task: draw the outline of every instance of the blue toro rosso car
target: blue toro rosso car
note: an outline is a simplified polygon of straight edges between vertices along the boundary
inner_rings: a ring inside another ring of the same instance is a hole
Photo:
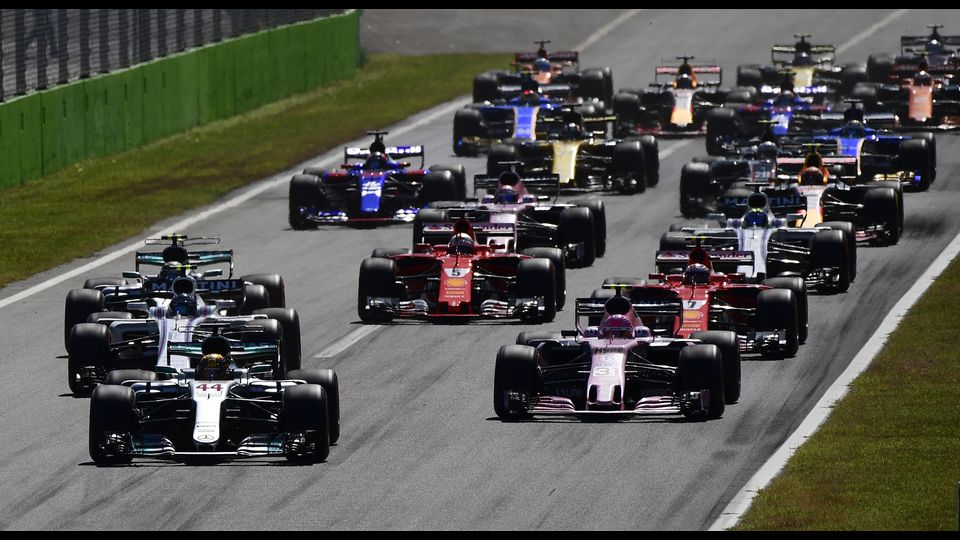
[[[383,141],[384,131],[370,131],[375,138],[369,148],[349,147],[344,149],[344,163],[338,171],[327,171],[316,168],[308,168],[291,179],[289,193],[289,223],[293,229],[305,229],[324,224],[371,224],[395,222],[412,222],[419,209],[432,202],[456,200],[461,201],[466,198],[466,175],[462,165],[424,167],[424,150],[422,146],[404,146],[386,147]],[[412,157],[420,157],[420,168],[412,168],[410,163],[402,160]]]
[[[724,146],[736,140],[758,136],[764,133],[776,137],[781,137],[799,130],[807,130],[811,128],[811,122],[819,122],[822,113],[832,110],[830,105],[818,104],[789,90],[784,90],[774,97],[755,104],[726,105],[707,112],[706,149],[709,155],[723,155]]]
[[[474,156],[489,148],[491,144],[509,139],[534,140],[538,138],[538,133],[543,131],[542,121],[547,120],[556,123],[560,117],[574,106],[586,117],[595,116],[604,112],[605,106],[602,101],[596,100],[573,103],[566,101],[544,97],[539,91],[539,87],[533,88],[527,84],[520,95],[511,99],[495,103],[471,104],[456,112],[454,119],[453,138],[453,149],[457,156]]]

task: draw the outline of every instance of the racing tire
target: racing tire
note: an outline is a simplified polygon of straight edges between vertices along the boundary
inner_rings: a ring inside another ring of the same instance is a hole
[[[882,224],[888,232],[886,240],[888,245],[896,245],[900,238],[901,230],[900,219],[901,211],[899,207],[897,194],[892,188],[884,187],[870,189],[865,193],[863,201],[863,209],[867,223]]]
[[[474,77],[473,84],[473,103],[479,103],[496,101],[502,98],[499,86],[499,81],[495,73],[485,72]]]
[[[64,318],[64,342],[65,350],[69,351],[70,347],[69,342],[69,338],[71,329],[74,325],[86,322],[91,314],[104,311],[104,299],[103,295],[99,290],[89,289],[73,289],[68,292],[65,303]]]
[[[408,248],[375,248],[371,253],[370,257],[385,258],[389,258],[400,255],[406,255],[411,253],[411,250]]]
[[[98,286],[123,286],[128,284],[125,278],[103,277],[99,277],[95,278],[90,278],[84,281],[83,289],[94,289]]]
[[[887,187],[893,189],[896,195],[898,211],[899,229],[900,233],[902,236],[904,220],[904,201],[902,184],[898,181],[876,181],[875,183],[877,187]]]
[[[911,139],[901,142],[897,156],[898,167],[902,170],[914,172],[919,172],[920,177],[919,181],[915,184],[916,189],[920,191],[926,191],[930,186],[933,180],[934,169],[933,164],[933,157],[930,145],[928,141],[923,139]]]
[[[521,260],[517,267],[517,280],[516,284],[517,298],[530,298],[543,297],[544,309],[537,322],[546,323],[552,322],[555,318],[557,310],[556,295],[556,271],[550,259],[533,258]]]
[[[73,394],[77,396],[84,394],[84,388],[80,383],[79,378],[80,370],[85,367],[95,367],[98,373],[105,371],[108,359],[110,338],[109,329],[104,325],[93,323],[81,323],[72,327],[68,338],[69,342],[68,351],[68,386]]]
[[[627,195],[645,192],[647,187],[647,172],[644,149],[639,140],[628,140],[617,143],[613,151],[612,165],[614,174],[625,178],[633,184],[621,186],[621,193]]]
[[[765,279],[762,283],[763,285],[774,288],[788,289],[792,291],[797,300],[798,318],[798,340],[800,344],[805,343],[808,335],[808,296],[805,282],[802,277],[796,276],[782,276]]]
[[[867,78],[873,82],[885,82],[889,77],[894,63],[892,56],[885,54],[879,55],[869,55],[866,70]]]
[[[334,370],[327,368],[313,368],[311,369],[299,369],[288,372],[285,378],[290,379],[303,380],[309,384],[317,384],[323,387],[326,394],[328,418],[327,422],[329,434],[329,444],[334,444],[338,441],[340,433],[340,401],[338,377]]]
[[[613,105],[614,113],[617,117],[618,121],[636,122],[640,119],[641,111],[640,97],[635,93],[621,90],[613,98]]]
[[[719,348],[722,358],[725,404],[733,404],[738,402],[741,394],[741,357],[736,333],[731,331],[710,330],[691,333],[691,339],[699,339],[705,344],[712,344]]]
[[[852,65],[842,68],[840,75],[841,80],[840,91],[842,95],[850,95],[855,87],[860,83],[868,82],[867,68],[866,65]]]
[[[697,200],[710,195],[713,188],[711,169],[709,163],[686,163],[681,170],[679,203],[681,214],[686,218],[692,218],[702,216],[706,210]]]
[[[117,465],[132,462],[132,456],[128,455],[118,456],[110,456],[105,454],[100,447],[101,436],[102,432],[127,433],[132,435],[138,431],[138,424],[135,411],[135,393],[130,387],[110,384],[96,387],[91,395],[88,431],[88,449],[90,457],[96,465]]]
[[[849,243],[844,232],[840,230],[818,230],[811,241],[811,255],[814,268],[836,267],[840,269],[837,282],[834,287],[836,292],[847,292],[851,281],[850,274],[851,259],[848,249]]]
[[[511,167],[507,165],[501,165],[502,162],[507,162],[519,160],[517,149],[513,145],[499,143],[491,146],[488,152],[486,163],[486,171],[488,176],[495,178],[504,172],[511,170]]]
[[[469,137],[483,137],[485,133],[482,113],[475,109],[465,108],[457,111],[454,118],[453,137],[453,149],[456,156],[477,156],[480,152],[480,145],[477,144],[464,142],[463,139]]]
[[[290,182],[288,200],[288,221],[292,229],[301,230],[315,228],[317,224],[303,218],[300,212],[300,208],[307,207],[325,208],[327,206],[320,183],[321,181],[320,175],[299,174],[293,176]]]
[[[437,171],[449,171],[454,175],[457,197],[453,200],[461,202],[467,199],[467,179],[465,169],[462,164],[452,166],[442,165],[434,165],[429,168],[430,172]]]
[[[861,84],[854,86],[851,92],[852,97],[863,102],[864,110],[871,111],[878,109],[878,89],[874,87]]]
[[[752,101],[757,91],[752,87],[741,87],[744,88],[749,88],[753,90],[753,92],[739,89],[729,92],[725,98],[724,103],[748,103]]]
[[[581,72],[577,95],[585,99],[592,98],[596,98],[608,104],[613,98],[612,94],[608,95],[609,90],[607,79],[604,75],[603,71],[599,69],[589,69]]]
[[[553,247],[536,247],[523,250],[521,254],[534,257],[549,259],[554,266],[556,291],[555,296],[556,308],[558,311],[562,310],[565,304],[566,294],[566,284],[565,273],[566,267],[564,254],[561,249]]]
[[[123,381],[155,382],[158,380],[157,373],[152,371],[139,369],[117,369],[108,372],[104,384],[107,385],[122,385]]]
[[[746,86],[754,88],[760,88],[763,84],[763,77],[759,69],[742,65],[737,67],[736,74],[736,86],[741,87]]]
[[[561,332],[553,331],[525,331],[518,334],[516,341],[516,345],[528,345],[535,348],[537,342],[542,341],[550,341],[563,339],[563,336]]]
[[[706,146],[706,150],[709,155],[723,155],[723,150],[722,144],[725,139],[739,136],[740,132],[737,120],[737,113],[735,109],[722,107],[708,111],[706,123],[707,125],[705,142]]]
[[[587,207],[565,207],[561,212],[558,222],[558,229],[559,245],[562,249],[571,244],[583,243],[583,258],[577,262],[579,267],[588,267],[594,264],[596,256],[596,246],[595,241],[596,237],[594,217],[592,211]]]
[[[658,140],[652,135],[644,135],[640,137],[640,141],[644,154],[644,162],[646,177],[646,183],[647,187],[656,187],[660,179],[660,170]]]
[[[606,248],[606,238],[607,232],[605,206],[602,199],[597,198],[593,199],[580,199],[569,202],[577,206],[589,208],[593,214],[595,238],[595,247],[596,257],[602,258],[605,254]]]
[[[285,284],[280,274],[254,274],[241,276],[241,280],[257,285],[261,285],[267,290],[269,301],[269,307],[274,308],[285,308]]]
[[[458,184],[457,179],[453,171],[449,170],[441,170],[437,171],[432,171],[426,174],[423,179],[420,195],[420,202],[421,208],[432,202],[450,200],[457,200],[458,196]]]
[[[494,381],[494,411],[501,420],[517,420],[530,417],[526,410],[511,410],[508,404],[507,392],[516,392],[529,398],[535,395],[539,384],[539,373],[536,360],[536,350],[532,347],[525,345],[505,345],[500,347],[496,359]]]
[[[282,329],[281,354],[284,360],[284,365],[280,371],[280,377],[287,371],[300,369],[302,360],[301,333],[300,322],[298,312],[291,308],[267,308],[256,310],[253,314],[262,314],[279,323]]]
[[[424,242],[423,235],[423,228],[425,224],[446,223],[450,222],[449,214],[446,210],[440,209],[427,208],[419,210],[414,219],[412,237],[414,246]]]
[[[696,344],[685,347],[680,351],[676,376],[676,387],[679,392],[687,392],[709,390],[709,402],[705,415],[707,419],[713,419],[720,418],[725,411],[726,402],[722,352],[716,345],[708,344]],[[686,418],[692,420],[700,420],[699,412],[684,409],[683,413]]]
[[[935,182],[937,174],[937,150],[936,137],[934,133],[927,131],[918,131],[910,134],[911,139],[923,140],[927,141],[929,147],[931,167],[930,178],[930,184]]]
[[[325,461],[329,454],[330,441],[329,418],[329,401],[324,387],[319,384],[312,384],[308,383],[284,388],[282,395],[282,407],[280,413],[282,418],[281,429],[288,433],[308,433],[307,450],[302,454],[286,454],[288,461],[305,463]]]
[[[358,286],[358,302],[357,306],[359,318],[365,323],[384,323],[392,320],[392,316],[388,314],[372,314],[365,309],[368,297],[381,297],[392,298],[396,296],[396,275],[397,269],[396,264],[392,259],[374,258],[367,258],[362,261],[360,268]]]
[[[244,295],[240,305],[239,312],[242,315],[248,315],[253,313],[257,310],[270,307],[270,298],[269,293],[264,285],[245,285],[244,290]]]
[[[691,248],[687,245],[691,235],[684,233],[676,233],[666,232],[661,235],[659,243],[659,251],[687,251]]]
[[[770,351],[764,351],[763,356],[769,358],[782,358],[795,356],[799,349],[799,325],[797,300],[791,289],[776,289],[761,290],[757,297],[756,319],[758,330],[765,331],[786,330],[786,344],[784,350]]]
[[[279,363],[272,374],[275,379],[281,379],[287,370],[287,363],[288,359],[291,355],[287,353],[286,343],[283,338],[284,336],[283,327],[279,320],[269,319],[254,319],[246,324],[249,328],[240,335],[240,340],[244,342],[278,342],[280,351],[279,358]],[[292,362],[296,363],[298,359],[294,358]],[[259,332],[252,328],[260,328]]]
[[[829,227],[830,229],[843,231],[847,246],[848,259],[850,263],[849,274],[851,283],[855,282],[857,274],[858,264],[856,230],[855,226],[851,222],[845,221],[831,221],[821,223],[820,227]]]

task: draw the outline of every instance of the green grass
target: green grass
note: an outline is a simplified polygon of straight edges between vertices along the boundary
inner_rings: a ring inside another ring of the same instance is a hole
[[[960,296],[960,259],[955,260],[901,322],[871,366],[852,384],[849,394],[839,402],[819,431],[797,450],[781,475],[759,494],[736,530],[957,530],[957,484],[960,479],[960,337],[957,322],[957,300]]]
[[[473,75],[487,69],[508,65],[509,54],[448,54],[417,57],[376,54],[368,56],[356,77],[310,91],[227,120],[216,122],[122,154],[89,160],[15,188],[0,191],[0,287],[142,233],[151,224],[194,207],[205,206],[234,189],[287,168],[362,135],[367,130],[385,127],[421,110],[470,92]],[[433,149],[443,155],[449,148]]]

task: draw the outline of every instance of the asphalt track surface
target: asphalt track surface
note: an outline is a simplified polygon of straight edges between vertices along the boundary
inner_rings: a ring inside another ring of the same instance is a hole
[[[291,231],[286,222],[287,186],[283,181],[238,207],[188,228],[187,234],[222,235],[225,246],[235,249],[238,273],[281,272],[286,282],[288,303],[300,311],[305,367],[335,367],[341,382],[342,436],[325,463],[302,468],[274,460],[241,461],[211,466],[142,461],[124,468],[99,468],[91,464],[86,447],[88,400],[67,396],[61,334],[63,302],[67,289],[83,284],[78,278],[0,309],[2,363],[0,423],[0,526],[6,529],[263,529],[286,528],[386,529],[706,529],[734,494],[800,422],[914,280],[960,230],[957,138],[939,136],[939,178],[929,192],[907,194],[905,232],[898,246],[861,248],[858,279],[845,294],[810,298],[810,338],[796,357],[778,361],[749,360],[743,363],[743,396],[720,420],[700,423],[648,418],[613,424],[559,420],[504,424],[493,417],[492,390],[495,351],[531,325],[489,323],[461,326],[398,323],[375,331],[331,358],[314,357],[361,326],[356,317],[356,278],[360,261],[376,246],[408,246],[410,227]],[[645,86],[660,58],[678,54],[715,55],[732,80],[736,64],[768,60],[770,43],[791,41],[793,32],[812,31],[815,41],[842,44],[887,16],[890,11],[650,11],[638,14],[582,52],[583,66],[611,65],[617,88]],[[607,197],[608,254],[593,267],[568,272],[568,298],[588,294],[605,276],[649,273],[660,233],[678,219],[677,189],[680,166],[703,152],[703,141],[661,141],[661,184],[641,195]],[[912,11],[842,51],[839,61],[863,61],[871,51],[896,49],[898,34],[922,32],[926,23],[947,20],[944,12]],[[430,163],[462,161],[471,175],[482,168],[482,159],[458,160],[450,155],[451,111],[391,143],[424,143]],[[3,299],[89,260],[78,260],[0,291]],[[132,267],[132,255],[102,266],[93,274],[114,275]],[[567,329],[573,323],[569,307],[553,324],[535,328]],[[553,12],[558,26],[577,13]]]

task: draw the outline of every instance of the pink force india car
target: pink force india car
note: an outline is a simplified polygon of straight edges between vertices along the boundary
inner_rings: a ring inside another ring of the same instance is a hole
[[[722,416],[728,402],[725,373],[732,370],[724,362],[736,362],[735,369],[739,372],[740,355],[724,356],[721,348],[710,341],[714,337],[726,340],[736,339],[732,332],[714,332],[702,339],[683,339],[654,336],[637,315],[633,303],[619,291],[611,299],[576,299],[576,330],[559,332],[525,332],[518,335],[517,344],[500,347],[496,361],[494,387],[494,410],[502,420],[524,419],[541,415],[568,415],[586,418],[681,414],[690,419],[713,419]],[[730,381],[739,395],[740,380]]]

